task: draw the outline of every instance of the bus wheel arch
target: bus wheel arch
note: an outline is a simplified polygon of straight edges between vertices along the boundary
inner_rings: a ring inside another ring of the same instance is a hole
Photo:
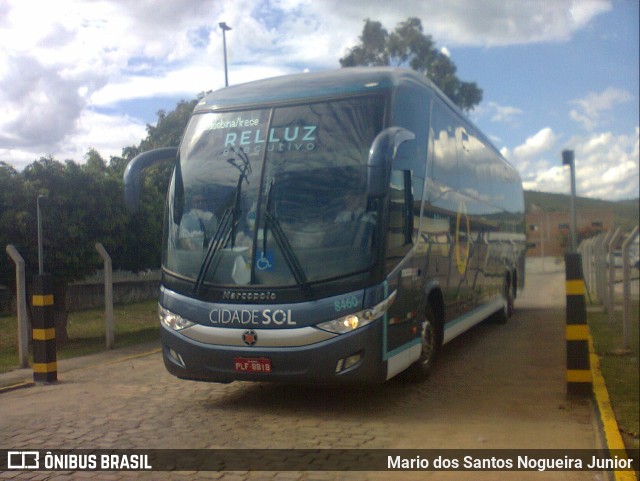
[[[511,271],[506,271],[504,277],[502,291],[502,295],[504,299],[504,306],[496,313],[495,318],[499,324],[505,324],[513,314],[514,310],[514,303],[516,291],[514,286],[515,277]]]
[[[428,295],[425,309],[424,318],[421,324],[421,352],[420,357],[410,368],[411,373],[414,378],[418,380],[426,379],[430,373],[437,358],[443,342],[444,334],[444,304],[442,294],[438,289],[433,289]]]

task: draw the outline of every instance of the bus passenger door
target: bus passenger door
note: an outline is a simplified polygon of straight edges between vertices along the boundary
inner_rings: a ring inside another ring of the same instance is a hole
[[[422,271],[413,247],[414,237],[414,228],[418,227],[415,214],[417,208],[419,220],[419,207],[414,206],[411,178],[411,170],[394,170],[391,175],[389,207],[389,218],[385,258],[385,272],[387,272],[387,287],[389,295],[396,290],[395,301],[389,309],[387,323],[385,327],[385,359],[400,353],[410,347],[419,337],[418,305],[420,301],[420,287]]]

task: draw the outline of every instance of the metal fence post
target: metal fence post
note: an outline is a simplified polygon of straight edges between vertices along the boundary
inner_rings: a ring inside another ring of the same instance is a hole
[[[592,287],[593,285],[591,280],[592,264],[592,246],[595,239],[591,238],[586,240],[581,243],[579,248],[579,252],[582,258],[582,268],[585,286],[585,292],[591,305],[593,304],[592,295],[593,291]]]
[[[590,285],[591,293],[597,298],[596,281],[596,261],[597,255],[596,257],[598,242],[598,236],[592,239],[590,250]]]
[[[29,355],[28,351],[29,337],[29,321],[27,311],[25,281],[26,283],[25,268],[25,264],[24,260],[17,250],[14,245],[6,245],[6,251],[16,265],[16,300],[18,331],[18,348],[19,364],[20,368],[27,368],[29,365]]]
[[[614,247],[618,241],[621,235],[621,229],[617,228],[608,243],[607,250],[609,263],[608,268],[608,285],[607,306],[607,310],[609,314],[609,321],[614,323],[615,319],[615,272],[616,268],[615,263]]]
[[[591,295],[589,291],[589,287],[591,284],[589,277],[591,273],[591,238],[586,240],[582,241],[578,247],[578,253],[582,259],[582,270],[584,277],[584,281],[585,291],[591,298]]]
[[[589,297],[591,300],[591,294],[595,293],[594,289],[593,270],[594,263],[593,254],[593,249],[595,241],[595,238],[591,238],[586,241],[585,246],[585,256],[583,259],[583,263],[586,267],[585,272],[585,280],[587,292],[589,293]]]
[[[606,261],[608,244],[613,235],[613,231],[608,231],[604,236],[599,246],[597,264],[598,288],[598,297],[602,304],[604,309],[607,310],[608,301],[607,297],[608,293],[607,284],[607,263]]]
[[[624,241],[622,245],[623,279],[623,340],[624,344],[623,348],[626,350],[630,350],[631,324],[631,316],[630,312],[631,306],[630,296],[631,270],[629,255],[630,247],[638,236],[639,232],[639,228],[637,225],[632,232]]]
[[[592,259],[593,265],[592,269],[593,287],[594,293],[599,302],[602,302],[602,299],[600,291],[599,266],[599,255],[601,244],[603,241],[605,234],[601,234],[595,237],[592,252]]]
[[[105,307],[106,341],[106,349],[113,349],[114,345],[114,333],[113,310],[113,291],[112,268],[112,261],[107,251],[101,243],[96,243],[95,247],[102,258],[104,262],[104,287]]]

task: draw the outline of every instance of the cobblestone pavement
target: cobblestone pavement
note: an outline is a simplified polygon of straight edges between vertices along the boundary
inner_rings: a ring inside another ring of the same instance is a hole
[[[37,386],[0,393],[0,449],[43,449],[84,448],[88,449],[179,448],[361,448],[404,449],[455,448],[472,449],[527,448],[598,448],[593,409],[589,401],[567,400],[565,393],[564,311],[558,306],[541,309],[531,305],[538,294],[530,290],[521,298],[519,311],[506,325],[482,324],[447,345],[433,375],[426,382],[416,383],[400,377],[376,388],[329,389],[245,383],[222,385],[181,381],[166,373],[159,353],[117,359],[58,374],[58,384]],[[603,480],[601,473],[579,472],[447,472],[144,472],[23,473],[11,471],[0,474],[0,479],[68,480],[164,479],[277,480],[333,480],[440,479]]]

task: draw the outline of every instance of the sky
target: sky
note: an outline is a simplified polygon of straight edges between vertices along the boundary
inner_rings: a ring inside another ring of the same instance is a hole
[[[432,36],[438,49],[450,56],[461,80],[475,82],[483,91],[483,100],[468,116],[519,171],[526,189],[560,193],[570,192],[569,171],[562,166],[561,151],[575,150],[577,195],[612,200],[639,197],[639,2],[633,0],[284,0],[0,0],[0,159],[19,170],[43,156],[82,163],[89,149],[95,149],[107,160],[146,136],[146,124],[156,124],[158,110],[172,111],[180,100],[192,100],[201,92],[225,87],[221,21],[233,28],[226,33],[229,83],[234,84],[291,73],[339,68],[339,60],[358,42],[366,18],[378,21],[389,31],[408,17],[420,17],[425,33]]]

